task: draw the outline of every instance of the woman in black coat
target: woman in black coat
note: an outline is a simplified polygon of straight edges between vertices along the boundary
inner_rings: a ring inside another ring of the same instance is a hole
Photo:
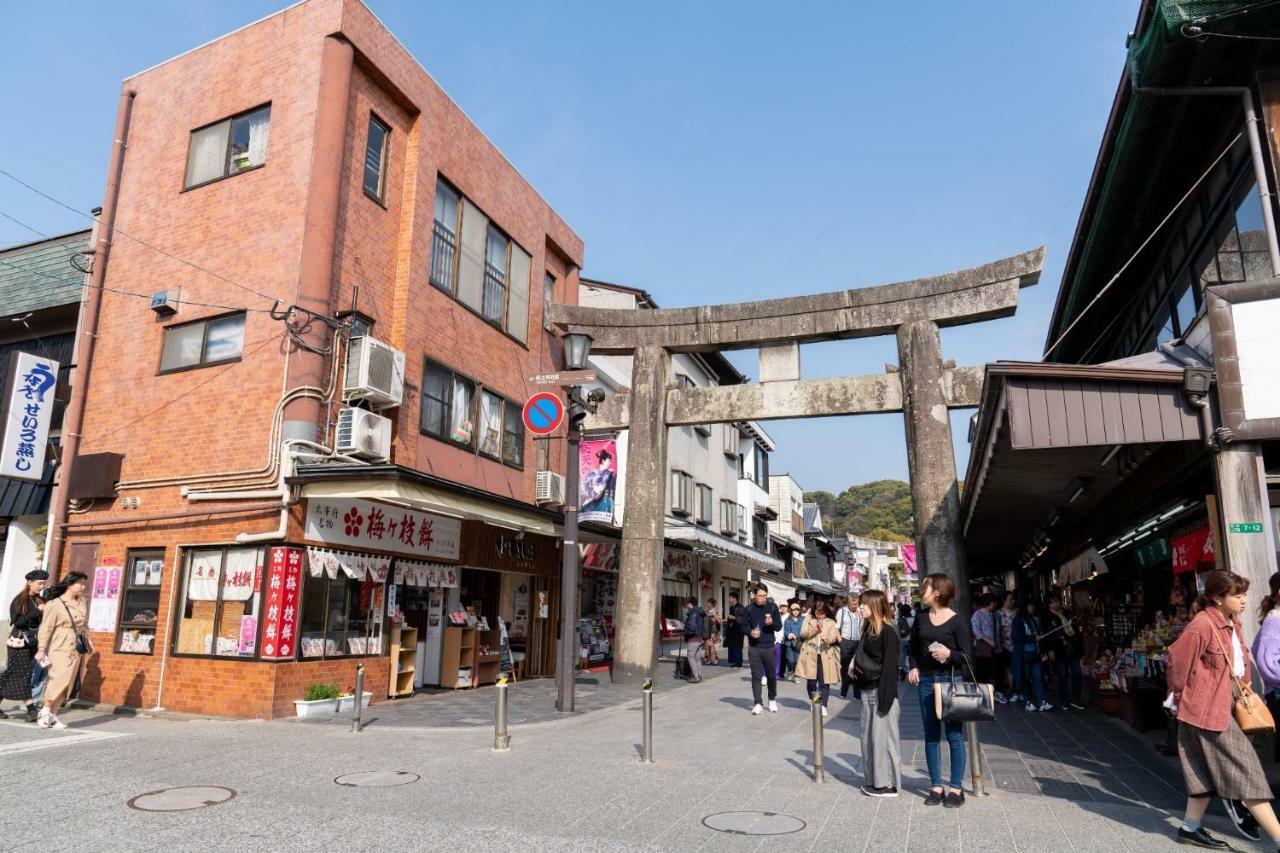
[[[7,699],[18,700],[25,704],[25,718],[29,723],[37,720],[37,708],[32,700],[33,662],[44,601],[41,595],[49,576],[44,570],[33,570],[25,576],[26,586],[12,601],[10,607],[11,632],[7,641],[8,665],[0,676],[0,701]],[[0,718],[7,718],[7,714],[0,710]]]

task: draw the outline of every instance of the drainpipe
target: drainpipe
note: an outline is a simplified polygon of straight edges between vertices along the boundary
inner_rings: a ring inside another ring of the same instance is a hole
[[[60,471],[52,499],[52,518],[49,532],[50,546],[46,553],[47,569],[54,580],[60,577],[65,538],[69,486],[79,449],[84,420],[84,411],[100,317],[101,301],[111,246],[133,103],[137,92],[127,88],[121,93],[102,208],[96,214],[92,234],[93,259],[88,283],[84,289],[72,358],[74,366],[71,395],[64,421]]]
[[[1184,391],[1184,399],[1198,410],[1203,444],[1210,451],[1217,452],[1221,449],[1216,436],[1208,394],[1191,394]],[[1177,352],[1175,340],[1158,343],[1158,349],[1171,359],[1181,363],[1184,367],[1201,368],[1210,368],[1198,358],[1185,356]],[[1184,338],[1177,341],[1182,342]]]

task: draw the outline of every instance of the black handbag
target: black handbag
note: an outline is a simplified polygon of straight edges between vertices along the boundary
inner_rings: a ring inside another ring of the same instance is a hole
[[[996,717],[993,685],[978,682],[967,659],[964,665],[968,668],[971,681],[965,681],[957,677],[954,666],[947,681],[939,680],[934,682],[935,713],[940,720],[954,722],[966,722],[993,721]]]
[[[81,631],[76,629],[74,618],[64,600],[62,603],[75,633],[75,647],[78,654],[83,655],[87,655],[92,651],[92,647],[86,635]]]

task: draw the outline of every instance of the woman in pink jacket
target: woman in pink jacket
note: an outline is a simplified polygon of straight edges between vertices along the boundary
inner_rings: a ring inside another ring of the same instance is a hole
[[[1239,616],[1244,612],[1249,581],[1231,572],[1213,571],[1206,577],[1204,594],[1199,599],[1203,607],[1169,650],[1168,685],[1177,696],[1178,740],[1180,762],[1188,795],[1184,820],[1178,832],[1178,842],[1209,849],[1228,849],[1228,845],[1207,832],[1199,825],[1212,796],[1241,801],[1280,850],[1280,825],[1271,806],[1271,790],[1256,752],[1233,717],[1235,685],[1251,683],[1250,656],[1241,635]]]

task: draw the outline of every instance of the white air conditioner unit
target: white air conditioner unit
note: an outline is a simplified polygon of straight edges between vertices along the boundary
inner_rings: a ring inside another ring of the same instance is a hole
[[[404,353],[369,336],[362,336],[351,339],[347,357],[343,393],[345,401],[364,400],[377,407],[391,407],[401,405],[403,394],[405,359]]]
[[[563,475],[551,471],[539,470],[536,476],[535,500],[538,505],[563,505],[565,500],[565,479]]]
[[[353,408],[342,408],[338,414],[335,452],[373,461],[385,462],[389,460],[392,440],[392,425],[390,419],[363,409]]]

